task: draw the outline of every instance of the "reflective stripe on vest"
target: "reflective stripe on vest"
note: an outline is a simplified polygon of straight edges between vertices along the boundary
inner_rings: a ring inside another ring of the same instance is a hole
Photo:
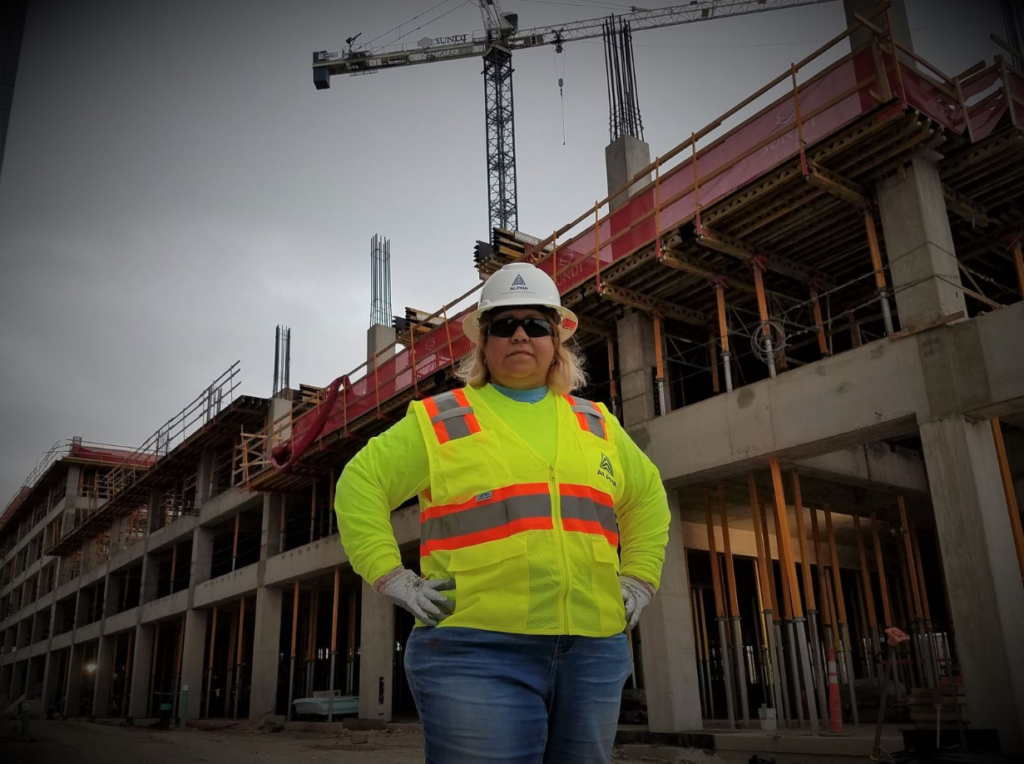
[[[459,504],[433,506],[421,510],[421,558],[437,551],[448,551],[508,537],[525,530],[552,530],[551,501],[548,486],[545,482],[512,486],[482,493],[470,500]]]
[[[618,545],[618,528],[611,495],[587,486],[568,484],[560,484],[559,489],[563,530],[584,532],[603,536],[613,547]]]
[[[443,444],[449,441],[469,436],[480,431],[480,426],[463,390],[457,389],[424,400],[424,405],[438,439],[439,443]]]
[[[608,440],[607,432],[604,415],[596,405],[588,400],[576,398],[570,395],[564,395],[565,399],[569,402],[582,430],[588,431],[604,440]]]

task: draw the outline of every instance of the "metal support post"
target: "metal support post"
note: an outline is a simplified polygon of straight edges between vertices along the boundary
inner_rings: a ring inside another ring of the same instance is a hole
[[[763,281],[762,270],[762,265],[755,261],[753,267],[756,295],[761,325],[761,331],[764,338],[766,356],[770,377],[774,378],[777,374],[774,358],[774,352],[770,321]]]
[[[729,599],[729,611],[732,629],[734,657],[736,665],[736,677],[739,688],[741,717],[745,721],[749,721],[748,694],[746,672],[745,647],[742,635],[742,628],[738,602],[735,574],[727,512],[723,485],[719,484],[717,488],[720,514],[722,523],[723,547],[727,577],[727,584]]]
[[[871,644],[871,661],[876,667],[881,679],[881,658],[879,646],[880,642],[880,632],[878,624],[871,578],[864,544],[860,526],[860,517],[854,514],[853,519],[855,534],[859,551],[862,579],[862,589],[866,604]]]
[[[216,641],[218,610],[216,604],[213,608],[212,626],[207,671],[207,689],[205,701],[204,718],[210,718],[210,702],[212,694],[213,669]]]
[[[811,643],[810,649],[811,663],[815,679],[819,707],[824,710],[828,708],[828,697],[826,693],[821,655],[817,618],[817,610],[811,573],[811,566],[803,518],[804,512],[799,475],[793,471],[794,512],[803,577],[804,592]]]
[[[333,601],[331,635],[330,669],[328,691],[328,722],[333,722],[334,691],[337,649],[337,626],[339,602],[340,568],[336,567],[334,572],[333,591]]]
[[[720,278],[715,285],[719,327],[719,334],[722,344],[722,358],[725,381],[727,391],[731,392],[733,388],[731,369],[731,356],[728,327],[724,294],[724,283]]]
[[[780,466],[777,459],[771,458],[770,463],[774,490],[780,525],[779,529],[785,549],[786,565],[785,578],[790,588],[800,664],[800,672],[803,678],[803,691],[805,696],[811,730],[817,734],[819,727],[814,681],[811,672],[807,641],[807,634],[803,609],[791,545],[791,536],[788,529],[788,520]],[[795,687],[795,694],[799,705],[800,693]]]
[[[244,647],[244,638],[246,603],[246,599],[243,595],[241,599],[240,608],[238,619],[238,634],[236,656],[235,689],[234,704],[234,718],[238,719],[239,711],[240,697],[243,691]]]
[[[874,270],[875,282],[881,305],[886,336],[893,332],[893,327],[890,304],[889,305],[887,284],[881,258],[873,215],[870,210],[865,210],[864,218],[871,256],[872,266]]]
[[[705,682],[709,704],[709,718],[715,718],[716,716],[713,687],[713,677],[712,667],[707,630],[707,623],[706,612],[704,604],[703,589],[698,589],[699,608],[703,645],[703,668],[706,675]]]
[[[299,582],[295,581],[294,586],[291,641],[290,656],[289,683],[288,687],[287,700],[286,718],[289,722],[292,717],[292,708],[294,693],[294,685],[296,654],[296,648],[298,617],[299,603]]]
[[[757,558],[755,571],[758,584],[758,592],[762,607],[763,627],[765,642],[765,661],[767,678],[766,691],[770,687],[771,705],[782,718],[778,721],[784,721],[786,716],[780,677],[785,672],[780,670],[780,663],[777,649],[773,614],[775,594],[773,578],[770,573],[771,557],[770,548],[767,544],[766,530],[762,522],[762,514],[753,473],[748,473],[748,489]]]
[[[736,725],[733,687],[726,632],[724,600],[723,596],[710,500],[706,488],[704,494],[706,522],[713,583],[715,598],[715,609],[719,635],[728,714],[729,729],[735,729]]]

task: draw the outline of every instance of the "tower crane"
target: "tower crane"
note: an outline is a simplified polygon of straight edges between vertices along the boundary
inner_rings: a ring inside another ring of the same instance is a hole
[[[371,74],[396,67],[475,57],[483,57],[489,213],[490,228],[518,229],[512,74],[512,51],[553,44],[559,53],[566,42],[602,37],[607,17],[574,21],[554,26],[520,29],[518,14],[502,12],[498,0],[475,0],[483,16],[484,30],[478,33],[449,35],[433,38],[425,37],[414,43],[376,47],[354,45],[357,35],[346,40],[348,48],[343,52],[317,51],[313,53],[312,71],[315,87],[320,90],[329,88],[331,76]],[[629,24],[633,30],[651,29],[780,9],[819,4],[830,0],[696,0],[684,4],[652,9],[633,7],[631,12],[618,15],[618,20]]]

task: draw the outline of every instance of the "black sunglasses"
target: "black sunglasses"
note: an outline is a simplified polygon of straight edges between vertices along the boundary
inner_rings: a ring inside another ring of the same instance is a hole
[[[501,338],[509,338],[513,336],[519,327],[523,328],[527,336],[531,338],[551,337],[554,333],[554,328],[550,322],[543,318],[533,316],[520,319],[512,317],[505,317],[494,320],[487,328],[487,334]]]

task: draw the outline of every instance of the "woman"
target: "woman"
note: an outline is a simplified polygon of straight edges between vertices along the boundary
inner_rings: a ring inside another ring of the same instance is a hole
[[[565,344],[577,327],[576,315],[562,307],[554,281],[532,265],[513,262],[491,276],[483,288],[479,308],[464,319],[463,331],[477,346],[459,371],[467,387],[412,403],[406,417],[359,452],[346,467],[338,484],[336,509],[342,542],[356,572],[419,620],[406,649],[405,668],[424,728],[427,764],[608,762],[611,756],[622,688],[631,668],[626,631],[634,626],[658,587],[669,523],[667,500],[657,470],[603,406],[568,395],[586,381],[576,353]],[[390,522],[389,511],[419,494],[421,527],[420,575],[403,567]]]

